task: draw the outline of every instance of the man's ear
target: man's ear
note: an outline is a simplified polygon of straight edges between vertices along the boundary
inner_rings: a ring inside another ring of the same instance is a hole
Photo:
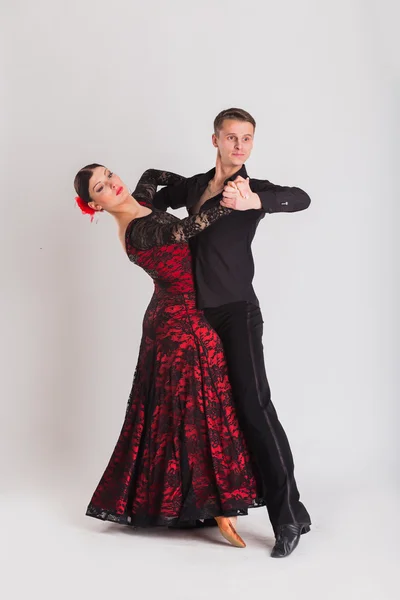
[[[213,146],[217,148],[218,146],[217,141],[217,137],[215,133],[212,136],[212,140]]]

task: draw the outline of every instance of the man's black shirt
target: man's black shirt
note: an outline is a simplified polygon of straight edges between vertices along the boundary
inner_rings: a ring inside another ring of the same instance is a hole
[[[293,212],[306,209],[310,204],[310,197],[300,188],[277,186],[268,181],[249,178],[251,190],[259,195],[262,206],[260,210],[234,211],[216,222],[197,236],[191,238],[190,243],[192,253],[198,305],[201,309],[215,307],[239,301],[247,301],[258,306],[258,301],[252,285],[254,274],[254,263],[251,246],[258,225],[265,213],[284,212]],[[199,201],[209,182],[215,176],[215,168],[207,173],[194,176],[175,186],[167,186],[155,194],[153,203],[156,208],[165,210],[169,207],[175,209],[186,206],[189,211]],[[205,202],[200,208],[200,212],[210,208],[221,201],[222,193]],[[233,180],[239,175],[246,180],[247,174],[244,164],[241,169],[228,179]]]

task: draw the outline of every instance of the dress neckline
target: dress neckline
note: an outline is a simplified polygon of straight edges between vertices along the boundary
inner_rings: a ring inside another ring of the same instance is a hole
[[[141,217],[137,217],[131,220],[128,224],[126,228],[124,237],[125,245],[125,250],[126,248],[127,236],[130,229],[133,223],[140,220],[145,219],[149,217],[155,213],[154,209],[152,209],[150,213]]]

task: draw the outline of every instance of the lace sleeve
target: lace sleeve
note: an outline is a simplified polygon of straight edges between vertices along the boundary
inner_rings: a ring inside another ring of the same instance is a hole
[[[177,185],[185,181],[187,179],[182,176],[166,171],[162,171],[154,169],[148,169],[142,175],[133,193],[133,197],[139,201],[144,201],[151,204],[157,190],[157,186]]]
[[[154,212],[150,215],[133,221],[132,225],[127,231],[129,243],[136,248],[142,250],[146,250],[156,246],[171,244],[185,243],[192,237],[197,235],[220,218],[231,213],[232,210],[219,205],[203,212],[186,218],[181,220],[174,216],[168,213]]]

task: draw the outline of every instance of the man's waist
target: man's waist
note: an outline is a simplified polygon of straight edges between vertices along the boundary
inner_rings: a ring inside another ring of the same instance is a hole
[[[199,309],[213,308],[228,304],[239,302],[248,302],[259,306],[259,301],[251,284],[247,289],[211,289],[208,287],[197,286],[197,301]]]
[[[232,253],[227,249],[222,253],[213,252],[209,253],[205,252],[196,252],[193,258],[197,270],[212,274],[218,277],[224,277],[243,278],[247,280],[252,280],[254,273],[254,261],[251,252]]]

